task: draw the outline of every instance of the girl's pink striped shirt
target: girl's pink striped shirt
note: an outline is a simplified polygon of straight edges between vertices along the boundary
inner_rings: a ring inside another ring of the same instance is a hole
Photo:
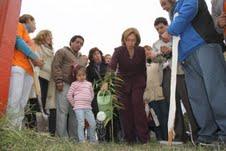
[[[77,81],[73,82],[70,87],[67,96],[67,98],[70,103],[73,107],[74,111],[76,109],[92,109],[91,104],[92,101],[94,97],[94,92],[91,83],[85,80],[86,81],[81,82]]]

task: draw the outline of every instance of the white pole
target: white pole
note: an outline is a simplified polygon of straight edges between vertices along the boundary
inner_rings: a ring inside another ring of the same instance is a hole
[[[172,145],[172,142],[175,136],[174,127],[175,120],[176,108],[176,82],[177,72],[178,54],[178,46],[180,38],[175,36],[173,36],[172,56],[172,60],[171,77],[170,95],[170,105],[169,110],[168,127],[168,141],[169,145]]]

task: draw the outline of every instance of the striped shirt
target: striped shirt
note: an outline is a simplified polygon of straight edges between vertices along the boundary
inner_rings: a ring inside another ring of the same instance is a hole
[[[73,82],[70,87],[67,96],[67,98],[70,103],[73,107],[74,111],[76,109],[92,109],[91,104],[92,101],[94,97],[94,93],[93,91],[92,84],[86,80],[82,82],[77,81]]]

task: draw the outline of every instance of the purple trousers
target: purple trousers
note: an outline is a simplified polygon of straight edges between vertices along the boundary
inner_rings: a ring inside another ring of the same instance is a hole
[[[120,102],[122,102],[124,106],[124,109],[120,110],[120,118],[122,118],[122,124],[125,137],[125,140],[129,143],[135,143],[138,139],[138,142],[143,143],[147,143],[149,139],[149,134],[147,120],[144,107],[143,98],[144,88],[133,88],[128,92],[122,91],[119,100],[120,98]]]

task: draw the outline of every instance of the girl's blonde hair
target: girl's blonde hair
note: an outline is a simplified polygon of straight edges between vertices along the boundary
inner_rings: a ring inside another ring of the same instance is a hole
[[[124,47],[125,45],[125,41],[127,40],[128,36],[131,36],[129,35],[134,34],[136,37],[136,44],[134,45],[138,46],[140,44],[141,40],[141,38],[139,32],[136,28],[129,28],[125,30],[122,35],[121,42]]]
[[[86,68],[83,66],[79,68],[77,72],[77,74],[80,73],[84,73],[86,76]]]
[[[33,39],[36,44],[40,45],[44,44],[42,45],[46,45],[51,49],[53,49],[52,44],[53,43],[49,44],[45,44],[47,43],[45,41],[48,36],[52,36],[52,35],[51,31],[47,30],[42,30],[36,35],[37,36]]]

